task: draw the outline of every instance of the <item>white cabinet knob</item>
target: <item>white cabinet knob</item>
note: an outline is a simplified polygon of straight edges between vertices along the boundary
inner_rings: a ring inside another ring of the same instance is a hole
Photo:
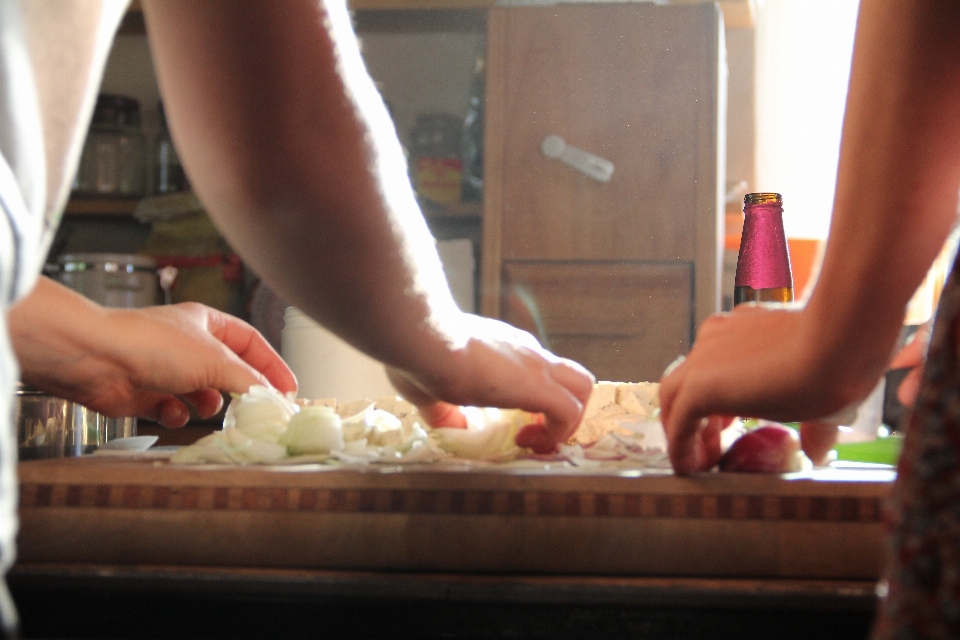
[[[605,183],[610,180],[614,171],[614,164],[608,160],[590,153],[574,146],[567,144],[561,136],[553,134],[544,138],[541,147],[541,151],[547,158],[559,160],[600,182]]]

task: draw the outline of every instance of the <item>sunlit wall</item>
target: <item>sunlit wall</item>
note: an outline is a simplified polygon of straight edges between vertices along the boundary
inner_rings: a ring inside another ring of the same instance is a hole
[[[751,190],[781,192],[784,196],[786,235],[797,238],[826,238],[828,231],[835,186],[841,127],[849,75],[858,0],[764,0],[759,7],[757,35],[757,131],[756,184]]]

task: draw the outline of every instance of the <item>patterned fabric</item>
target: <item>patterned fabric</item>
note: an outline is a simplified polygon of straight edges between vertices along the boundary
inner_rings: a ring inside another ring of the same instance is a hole
[[[942,295],[935,321],[921,389],[908,423],[896,481],[887,516],[891,536],[886,581],[880,587],[881,602],[873,635],[874,639],[960,638],[960,260],[959,256]]]

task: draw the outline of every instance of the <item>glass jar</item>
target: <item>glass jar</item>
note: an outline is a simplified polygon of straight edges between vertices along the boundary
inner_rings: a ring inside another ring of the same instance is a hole
[[[139,102],[132,98],[118,95],[102,94],[98,97],[88,136],[84,144],[73,192],[81,195],[142,196],[146,194],[147,162],[147,142],[140,128]]]
[[[450,114],[442,113],[428,113],[417,117],[415,126],[411,132],[413,181],[418,196],[436,203],[447,204],[460,202],[462,170],[461,146],[463,120]]]
[[[162,102],[158,103],[158,109],[160,130],[154,146],[153,156],[154,171],[153,176],[153,193],[162,194],[189,191],[189,183],[174,146],[169,131]]]

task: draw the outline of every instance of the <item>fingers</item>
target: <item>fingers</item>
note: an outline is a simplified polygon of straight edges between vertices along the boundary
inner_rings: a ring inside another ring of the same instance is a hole
[[[202,418],[208,418],[218,413],[223,406],[223,397],[217,389],[208,388],[186,394],[181,398],[193,407],[197,414]]]
[[[688,394],[685,394],[686,364],[682,362],[673,365],[669,376],[661,382],[661,417],[667,437],[669,457],[676,473],[680,476],[710,469],[718,462],[721,456],[720,433],[731,420],[722,416],[703,416],[698,407],[687,400]]]
[[[897,390],[897,398],[905,407],[912,407],[915,403],[918,395],[922,380],[923,372],[923,367],[917,366],[908,373],[901,382]]]
[[[722,454],[720,432],[731,423],[731,418],[722,416],[701,417],[693,407],[687,404],[681,394],[687,375],[686,361],[680,357],[668,366],[660,387],[661,419],[667,436],[668,446],[668,454],[675,471],[679,475],[686,475],[699,471],[707,470],[716,465]]]
[[[516,444],[532,449],[538,453],[546,453],[555,450],[557,445],[568,440],[580,424],[585,406],[592,392],[596,379],[585,367],[571,360],[558,357],[538,347],[533,356],[535,360],[539,360],[542,368],[540,384],[536,383],[536,377],[531,377],[529,381],[533,382],[533,390],[520,388],[531,397],[529,402],[518,403],[518,407],[527,411],[544,414],[543,423],[526,427],[518,435]]]
[[[685,361],[678,359],[669,366],[660,387],[661,419],[666,433],[668,445],[668,453],[675,471],[679,474],[688,474],[698,470],[705,456],[702,446],[698,449],[698,432],[701,427],[699,418],[690,420],[677,401],[677,397],[682,387],[686,372]]]
[[[926,340],[919,338],[913,340],[901,349],[893,358],[889,364],[889,369],[898,369],[918,366],[923,362],[927,347]]]
[[[551,377],[559,384],[567,389],[581,402],[585,406],[593,390],[593,386],[596,382],[595,376],[580,364],[568,359],[560,358],[551,370]]]
[[[529,411],[543,414],[545,419],[544,424],[526,429],[523,437],[518,436],[518,443],[527,438],[530,442],[529,447],[540,453],[554,450],[558,444],[567,441],[578,427],[595,381],[595,377],[578,364],[564,359],[558,359],[546,369],[544,384],[536,385],[532,392],[531,401],[519,404],[519,408]]]
[[[809,459],[816,465],[821,465],[825,463],[828,454],[836,444],[839,433],[839,427],[831,422],[813,421],[806,421],[801,423],[800,430],[801,447]]]
[[[698,470],[704,471],[713,468],[719,461],[722,455],[721,440],[721,431],[730,423],[730,419],[720,416],[712,416],[708,418],[706,426],[702,432],[702,436],[704,444],[704,459],[701,466]]]
[[[156,419],[164,426],[168,428],[178,428],[182,427],[188,422],[190,415],[189,409],[180,400],[170,395],[169,397],[160,402],[156,410]]]
[[[282,359],[259,332],[252,326],[235,317],[210,309],[208,323],[210,333],[254,370],[252,374],[259,379],[254,383],[238,372],[227,372],[224,391],[245,392],[251,384],[262,383],[261,376],[282,393],[297,392],[297,382],[293,373]]]
[[[431,427],[438,428],[467,428],[467,424],[466,417],[457,405],[444,402],[435,402],[422,406],[418,406],[419,413]]]
[[[97,407],[110,415],[130,415],[155,421],[168,428],[180,428],[188,422],[191,416],[190,406],[194,409],[199,416],[205,418],[215,415],[223,406],[223,397],[218,390],[210,388],[185,394],[179,397],[171,394],[140,390],[133,393],[130,397],[132,404],[119,405],[111,407]]]
[[[898,369],[911,368],[900,384],[897,390],[897,398],[904,406],[912,407],[916,401],[923,375],[923,366],[930,338],[931,323],[929,321],[920,327],[909,342],[895,355],[889,365],[889,369]]]

